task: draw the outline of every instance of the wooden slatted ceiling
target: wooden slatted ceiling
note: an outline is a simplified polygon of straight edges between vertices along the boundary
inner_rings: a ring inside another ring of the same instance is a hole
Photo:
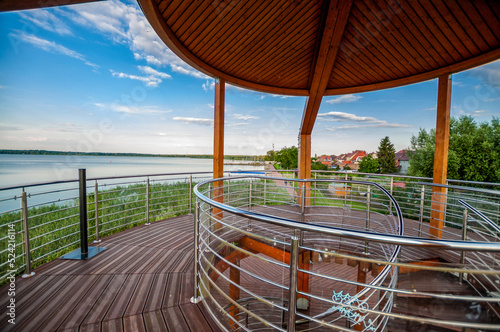
[[[279,0],[273,1],[204,0],[194,1],[168,0],[139,0],[146,15],[160,36],[174,52],[193,66],[211,76],[224,78],[228,82],[250,88],[270,92],[309,95],[311,88],[311,74],[316,62],[318,44],[323,33],[321,23],[328,0],[302,1]],[[412,83],[480,65],[500,58],[500,0],[448,0],[444,1],[418,0],[354,0],[345,29],[341,37],[342,41],[330,76],[325,95],[366,91]]]

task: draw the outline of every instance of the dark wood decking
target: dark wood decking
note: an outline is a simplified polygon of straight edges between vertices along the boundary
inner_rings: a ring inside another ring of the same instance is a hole
[[[7,296],[8,286],[2,287],[0,303],[3,312],[0,322],[0,331],[215,331],[221,331],[201,305],[189,303],[193,292],[193,216],[182,216],[148,225],[143,225],[105,238],[99,245],[108,249],[89,261],[81,261],[57,259],[35,270],[36,275],[27,279],[17,278],[16,283],[16,325],[8,323],[5,309],[9,300]]]

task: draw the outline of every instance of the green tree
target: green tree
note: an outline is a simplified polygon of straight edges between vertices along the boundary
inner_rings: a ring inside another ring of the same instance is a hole
[[[322,163],[318,161],[314,161],[314,159],[312,159],[311,166],[311,170],[328,170],[328,166],[323,164]]]
[[[471,116],[463,116],[458,119],[452,118],[450,122],[450,134],[447,177],[451,179],[485,182],[500,182],[500,124],[499,119],[494,117],[490,124],[488,122],[477,124]],[[412,136],[411,141],[411,149],[414,151],[409,155],[410,159],[409,175],[429,177],[433,177],[433,171],[435,140],[435,130],[432,129],[428,132],[422,128],[417,136]]]
[[[390,141],[388,135],[381,140],[377,154],[378,158],[379,168],[379,173],[386,174],[395,173],[397,169],[396,168],[395,152],[394,145]]]
[[[362,158],[359,164],[359,169],[358,171],[362,173],[377,173],[379,167],[379,163],[377,159],[373,158],[374,157],[370,154]]]
[[[298,148],[294,146],[288,148],[286,147],[282,148],[281,150],[276,152],[275,160],[280,163],[283,168],[286,169],[293,169],[298,167]]]
[[[276,154],[274,150],[269,150],[264,158],[267,161],[273,161],[275,160],[275,156]]]

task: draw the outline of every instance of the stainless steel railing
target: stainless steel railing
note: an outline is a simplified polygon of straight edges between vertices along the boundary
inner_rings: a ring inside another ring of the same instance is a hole
[[[469,226],[450,223],[443,231],[443,239],[428,238],[429,226],[424,220],[404,218],[398,203],[383,186],[367,182],[343,180],[305,180],[250,176],[245,178],[204,181],[196,186],[194,191],[199,201],[195,215],[195,301],[201,300],[223,328],[235,330],[319,330],[331,328],[348,331],[352,329],[369,331],[404,328],[410,330],[431,325],[452,328],[476,328],[491,330],[500,329],[497,291],[495,285],[500,283],[498,234],[489,234],[487,238],[461,238],[462,226],[467,230]],[[421,227],[404,232],[404,227],[422,222]],[[465,313],[456,317],[451,313],[458,307]],[[262,305],[255,312],[250,304],[256,301]],[[476,288],[475,281],[479,281],[484,289]],[[459,259],[467,251],[466,260]],[[222,189],[216,186],[222,181]]]
[[[0,188],[0,283],[4,282],[8,276],[23,273],[24,277],[32,276],[32,268],[79,247],[80,241],[79,184],[77,180],[13,186]],[[192,189],[195,184],[212,176],[212,172],[197,172],[193,173],[176,173],[98,178],[87,179],[85,183],[88,221],[88,240],[99,243],[101,237],[140,224],[149,223],[178,215],[192,213],[194,209]]]

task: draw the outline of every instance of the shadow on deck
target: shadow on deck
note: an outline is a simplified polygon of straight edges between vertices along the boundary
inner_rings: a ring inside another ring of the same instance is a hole
[[[36,269],[36,275],[27,279],[17,278],[15,290],[15,325],[9,323],[5,314],[0,318],[0,331],[179,331],[221,331],[201,305],[189,303],[193,292],[193,216],[186,215],[147,225],[142,225],[104,238],[99,245],[109,249],[88,261],[81,261],[57,259]],[[8,305],[9,297],[3,295],[0,304],[3,309]],[[1,288],[0,294],[7,294],[9,285]]]

